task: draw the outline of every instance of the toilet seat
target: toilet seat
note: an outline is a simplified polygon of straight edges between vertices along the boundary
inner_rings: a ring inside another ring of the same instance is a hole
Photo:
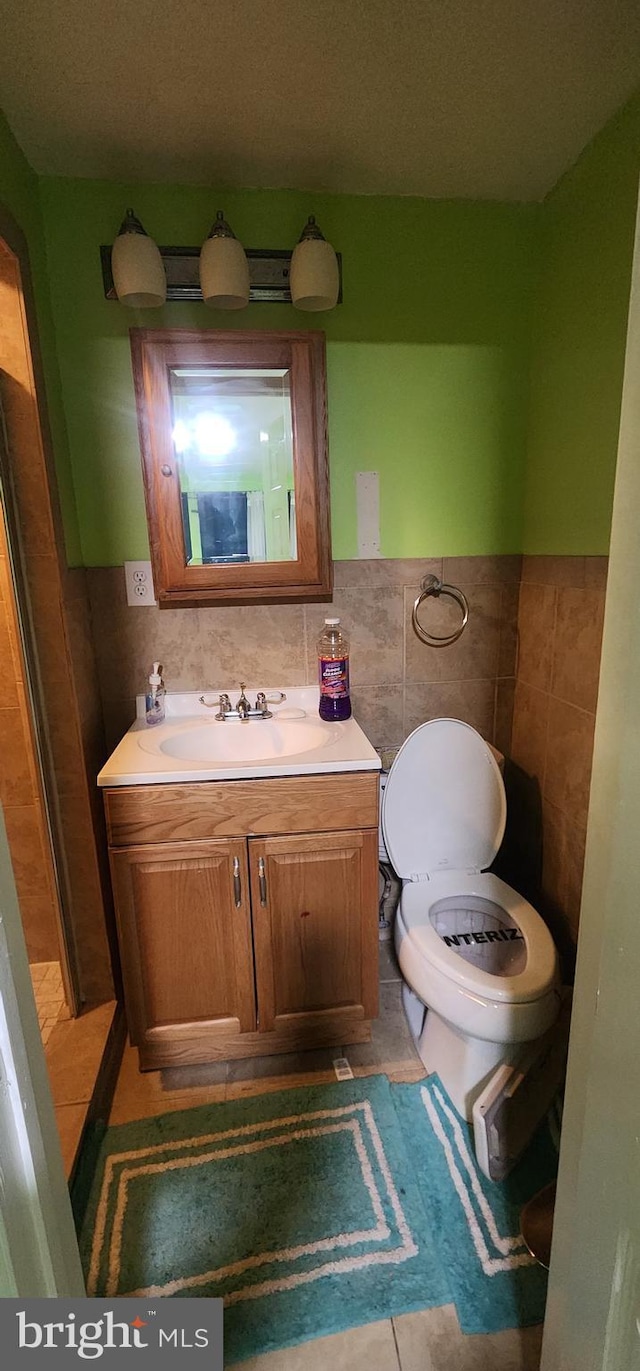
[[[458,720],[445,718],[429,721],[415,730],[399,750],[388,775],[382,803],[382,826],[386,849],[396,873],[405,881],[445,870],[480,872],[491,864],[501,845],[506,821],[506,796],[499,768],[488,745],[472,727]]]
[[[445,872],[430,878],[428,882],[408,882],[403,886],[400,914],[405,935],[410,942],[419,961],[428,961],[431,967],[448,980],[470,992],[499,1003],[527,1003],[540,998],[556,983],[556,951],[550,932],[538,913],[525,899],[493,873]],[[498,907],[516,927],[524,940],[526,956],[524,968],[511,975],[497,975],[462,958],[453,946],[448,946],[431,922],[432,909],[440,900],[467,895],[489,901]]]

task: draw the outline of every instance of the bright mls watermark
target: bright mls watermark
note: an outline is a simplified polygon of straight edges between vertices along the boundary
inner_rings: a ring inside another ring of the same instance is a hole
[[[75,1362],[99,1361],[109,1366],[126,1361],[127,1368],[158,1368],[162,1371],[201,1367],[207,1371],[223,1371],[223,1304],[221,1299],[153,1298],[142,1295],[134,1298],[67,1300],[59,1298],[22,1300],[9,1298],[0,1300],[0,1343],[5,1364],[35,1368],[46,1367],[53,1371],[67,1371]]]

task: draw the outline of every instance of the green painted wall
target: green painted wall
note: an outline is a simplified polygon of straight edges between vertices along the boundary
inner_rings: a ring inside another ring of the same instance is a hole
[[[64,411],[55,345],[54,329],[48,288],[45,247],[37,178],[29,166],[0,111],[0,202],[19,225],[27,241],[35,295],[39,334],[58,482],[69,562],[74,565],[81,561],[81,549],[65,424]]]
[[[84,563],[104,565],[147,556],[147,541],[127,331],[130,325],[227,328],[324,328],[328,342],[330,439],[334,557],[356,555],[354,471],[378,469],[381,477],[382,551],[385,556],[512,552],[520,549],[531,292],[538,207],[258,191],[225,193],[192,187],[135,185],[43,178],[40,187],[51,293]],[[327,237],[343,252],[344,304],[326,316],[306,316],[282,305],[253,305],[239,315],[222,316],[196,304],[135,313],[103,299],[98,246],[112,240],[129,203],[158,242],[197,244],[203,240],[218,207],[223,207],[237,235],[249,247],[293,246],[309,212],[315,213]]]
[[[640,160],[640,97],[636,97],[602,130],[546,200],[541,221],[540,269],[535,298],[523,549],[529,553],[598,554],[608,552],[617,446]]]

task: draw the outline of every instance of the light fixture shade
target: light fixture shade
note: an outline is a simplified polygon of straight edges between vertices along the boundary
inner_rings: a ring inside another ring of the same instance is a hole
[[[200,252],[199,267],[201,289],[204,303],[213,308],[231,310],[245,308],[249,302],[249,266],[245,251],[224,219],[223,212],[218,210],[214,225]]]
[[[134,308],[154,308],[162,306],[166,299],[166,275],[158,246],[146,233],[133,211],[129,208],[112,248],[111,263],[114,286],[119,301],[125,305]]]
[[[314,216],[310,216],[301,237],[292,254],[290,270],[290,287],[292,303],[298,309],[311,312],[332,309],[337,303],[339,292],[339,270],[335,251],[325,239],[315,222]]]

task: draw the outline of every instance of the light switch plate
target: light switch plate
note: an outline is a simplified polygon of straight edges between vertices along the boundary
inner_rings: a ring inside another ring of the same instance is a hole
[[[156,602],[150,561],[129,561],[124,563],[127,603],[131,606],[154,606]]]

